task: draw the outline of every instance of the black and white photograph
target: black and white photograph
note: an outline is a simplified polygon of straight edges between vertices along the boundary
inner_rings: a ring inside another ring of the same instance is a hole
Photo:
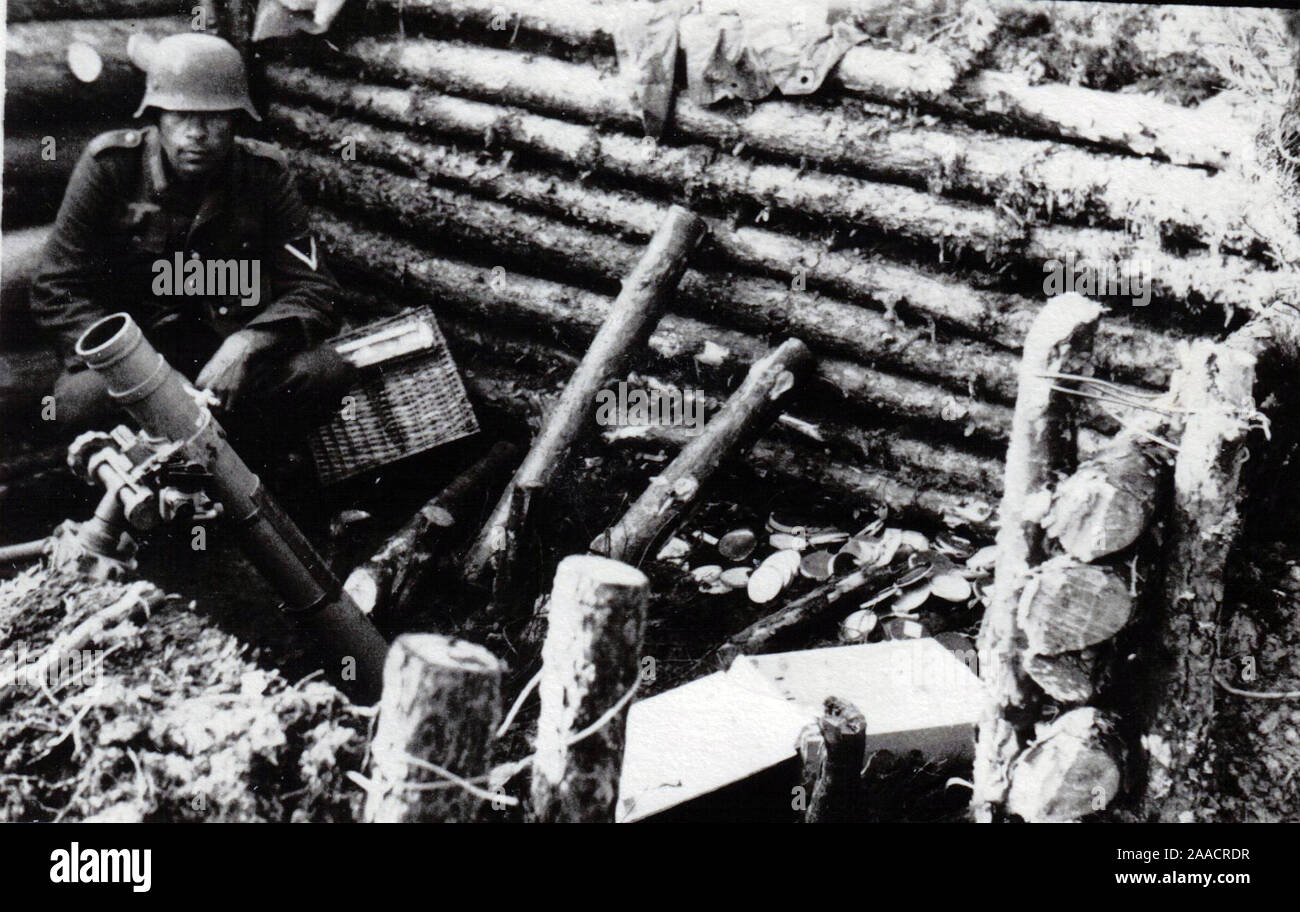
[[[1034,0],[8,0],[5,16],[0,292],[0,823],[1300,823],[1300,124],[1300,11],[1279,8]],[[1231,887],[1252,882],[1245,842],[1110,826],[1088,869],[1097,882]],[[148,861],[60,828],[0,827],[58,843],[37,881],[148,886]]]

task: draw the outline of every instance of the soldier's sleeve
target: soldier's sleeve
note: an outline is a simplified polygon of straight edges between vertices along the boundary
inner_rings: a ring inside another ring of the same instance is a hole
[[[310,229],[306,209],[287,166],[279,165],[271,173],[267,205],[267,255],[271,262],[262,266],[269,269],[273,302],[247,325],[284,330],[302,345],[310,348],[336,333],[341,323],[336,307],[340,289],[324,262],[323,252]]]
[[[51,234],[46,243],[41,263],[31,291],[31,308],[35,322],[53,337],[65,362],[71,364],[78,360],[73,353],[75,343],[83,331],[107,313],[103,291],[112,274],[111,264],[107,262],[103,240],[108,229],[113,193],[113,179],[108,165],[96,157],[94,147],[88,147],[73,170]]]

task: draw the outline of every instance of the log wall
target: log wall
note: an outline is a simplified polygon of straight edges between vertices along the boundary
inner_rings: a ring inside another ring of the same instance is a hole
[[[1111,299],[1095,344],[1099,373],[1124,385],[1160,390],[1167,382],[1179,339],[1217,333],[1272,292],[1275,277],[1259,229],[1259,190],[1233,172],[1244,138],[1190,109],[1077,87],[1028,85],[1014,74],[972,71],[935,53],[908,54],[867,46],[852,49],[817,95],[705,109],[680,96],[662,141],[645,138],[615,61],[612,23],[628,9],[626,1],[375,0],[347,7],[328,35],[259,45],[267,137],[287,151],[350,300],[366,308],[432,302],[483,404],[526,419],[553,393],[595,332],[629,267],[670,205],[681,202],[707,217],[711,233],[636,368],[638,374],[703,390],[720,403],[767,347],[791,335],[806,341],[816,358],[812,379],[747,458],[759,471],[802,477],[853,503],[889,505],[922,521],[970,522],[983,531],[997,497],[1021,343],[1044,301],[1044,265],[1068,259],[1104,268],[1119,258],[1139,258],[1152,276],[1153,298],[1145,309]],[[47,121],[74,137],[128,121],[143,81],[122,67],[126,31],[186,29],[189,20],[158,17],[165,3],[103,1],[84,5],[88,19],[14,23],[7,62],[6,226],[48,220],[75,156],[39,157]],[[104,85],[70,85],[58,62],[72,36],[103,36]],[[11,7],[32,20],[48,20],[52,5],[34,1]],[[75,101],[53,109],[36,101],[61,88]],[[1103,433],[1115,430],[1113,419],[1099,410],[1090,422]],[[675,446],[668,431],[649,443]]]
[[[53,220],[71,171],[89,139],[102,131],[129,125],[144,88],[144,76],[127,58],[127,41],[133,33],[159,37],[190,29],[192,12],[199,0],[88,0],[60,3],[43,0],[18,0],[8,5],[7,38],[5,56],[3,223],[5,229],[45,224]],[[99,57],[101,68],[91,81],[75,74],[68,62],[68,48],[75,44],[88,45]]]

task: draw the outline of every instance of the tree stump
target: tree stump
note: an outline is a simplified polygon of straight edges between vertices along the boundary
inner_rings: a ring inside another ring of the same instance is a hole
[[[488,771],[488,748],[501,716],[501,663],[482,646],[433,634],[406,634],[395,640],[385,663],[383,689],[372,749],[371,777],[375,785],[366,799],[365,820],[369,822],[469,821],[480,799],[453,785],[433,790],[426,786],[447,781],[407,758],[433,763],[467,780]]]
[[[592,555],[567,556],[558,566],[549,606],[548,629],[542,652],[543,668],[539,686],[540,706],[532,779],[532,815],[542,822],[612,822],[618,793],[627,706],[579,743],[571,744],[572,738],[611,710],[637,683],[649,582],[642,572],[620,562]]]

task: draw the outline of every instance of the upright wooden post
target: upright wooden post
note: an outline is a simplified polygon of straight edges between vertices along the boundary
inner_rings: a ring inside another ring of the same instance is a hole
[[[626,716],[626,705],[600,728],[577,744],[570,744],[574,736],[593,724],[619,703],[637,682],[649,581],[639,570],[617,561],[592,555],[567,556],[558,566],[550,602],[547,634],[542,650],[543,668],[539,686],[540,710],[533,766],[532,813],[536,820],[558,822],[612,822],[618,791]]]
[[[1006,800],[1011,762],[1021,748],[1021,731],[1033,721],[1031,693],[1019,656],[1025,639],[1016,622],[1017,607],[1030,567],[1042,559],[1043,530],[1040,521],[1049,501],[1054,471],[1064,468],[1073,439],[1060,393],[1053,389],[1056,383],[1049,375],[1067,372],[1076,353],[1089,347],[1100,317],[1101,305],[1073,293],[1053,298],[1038,315],[1026,339],[1018,380],[1018,391],[1007,455],[1004,488],[999,517],[998,556],[992,597],[981,626],[979,641],[980,672],[989,692],[989,704],[980,725],[975,759],[972,807],[976,820],[989,821]]]
[[[531,500],[545,496],[549,485],[596,410],[596,393],[625,366],[633,353],[637,352],[650,334],[685,269],[687,256],[704,231],[704,222],[690,211],[675,205],[655,233],[633,272],[628,276],[609,313],[545,423],[488,522],[467,555],[465,575],[472,582],[481,581],[488,568],[503,556],[509,560],[510,550],[497,551],[508,542],[512,495],[519,490],[533,493]],[[521,529],[529,522],[525,511],[516,513]]]
[[[864,714],[850,703],[836,697],[828,697],[825,702],[823,715],[804,730],[799,739],[805,806],[802,819],[806,823],[829,822],[861,822],[862,783],[861,779],[865,758],[867,728]]]
[[[1187,820],[1215,789],[1210,731],[1215,705],[1214,663],[1217,657],[1219,625],[1225,597],[1227,561],[1242,526],[1240,480],[1250,418],[1254,413],[1255,354],[1228,346],[1199,341],[1194,344],[1176,378],[1178,403],[1188,411],[1174,470],[1174,498],[1163,597],[1159,615],[1155,678],[1159,683],[1159,702],[1143,741],[1150,761],[1142,811],[1147,817],[1169,821]]]
[[[488,772],[488,746],[501,718],[501,663],[487,650],[478,645],[433,634],[405,634],[393,643],[386,662],[377,726],[372,745],[371,777],[375,785],[368,797],[364,815],[367,822],[461,821],[471,819],[480,799],[411,759],[433,764],[467,780]],[[429,784],[446,783],[446,788],[430,789]]]

